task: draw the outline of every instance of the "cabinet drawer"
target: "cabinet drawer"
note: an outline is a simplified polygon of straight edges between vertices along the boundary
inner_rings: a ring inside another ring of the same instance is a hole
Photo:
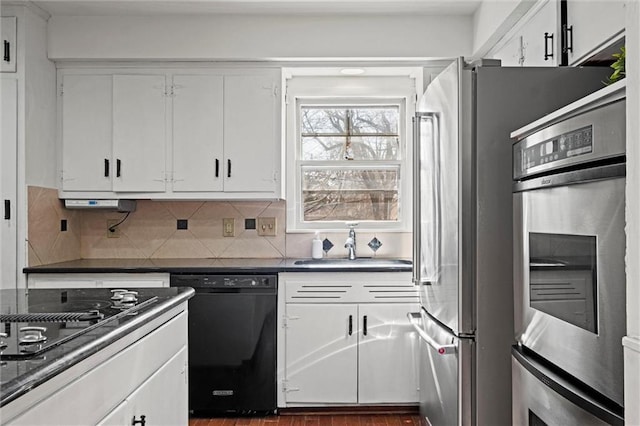
[[[410,273],[355,273],[290,273],[280,274],[281,291],[284,290],[286,303],[411,303],[419,301],[419,289],[412,284]]]

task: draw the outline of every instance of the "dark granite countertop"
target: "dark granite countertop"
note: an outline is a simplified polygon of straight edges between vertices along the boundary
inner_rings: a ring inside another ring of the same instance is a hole
[[[374,265],[355,268],[344,265],[338,265],[316,269],[312,269],[307,266],[296,265],[296,261],[301,259],[265,258],[211,259],[83,259],[52,264],[24,268],[24,272],[29,274],[36,273],[149,273],[158,272],[178,274],[195,273],[229,274],[240,273],[268,273],[291,272],[411,272],[411,265],[379,266]]]
[[[134,316],[127,316],[94,329],[57,346],[47,351],[45,356],[38,356],[32,359],[22,360],[3,360],[0,364],[0,407],[5,405],[76,364],[94,354],[184,302],[194,295],[194,289],[187,287],[174,287],[170,288],[136,289],[142,295],[146,294],[150,297],[157,296],[157,301]],[[31,290],[27,291],[1,290],[0,295],[2,299],[1,313],[30,312],[25,306],[29,306],[28,298],[30,293],[35,293],[39,296],[66,290]],[[71,290],[72,291],[94,292],[96,296],[104,297],[104,293],[109,293],[106,289]]]

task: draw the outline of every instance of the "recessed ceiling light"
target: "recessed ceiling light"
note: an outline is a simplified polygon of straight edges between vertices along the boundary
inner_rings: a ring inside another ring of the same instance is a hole
[[[345,68],[340,70],[340,72],[345,75],[359,75],[364,73],[365,71],[364,69],[360,68]]]

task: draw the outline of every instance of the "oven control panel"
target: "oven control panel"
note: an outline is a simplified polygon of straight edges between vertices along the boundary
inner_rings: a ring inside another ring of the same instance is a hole
[[[593,152],[593,126],[586,126],[579,129],[556,136],[530,146],[526,147],[516,144],[514,148],[514,177],[517,178],[527,174],[528,171],[536,167],[549,164],[567,159],[573,157],[588,154]]]

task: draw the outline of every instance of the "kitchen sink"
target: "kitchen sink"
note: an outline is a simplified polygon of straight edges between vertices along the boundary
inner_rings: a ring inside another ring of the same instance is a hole
[[[306,259],[294,261],[294,265],[312,268],[379,268],[402,267],[411,266],[412,264],[411,260],[397,259],[369,258],[357,258],[352,260],[343,258],[329,258],[327,259]]]

